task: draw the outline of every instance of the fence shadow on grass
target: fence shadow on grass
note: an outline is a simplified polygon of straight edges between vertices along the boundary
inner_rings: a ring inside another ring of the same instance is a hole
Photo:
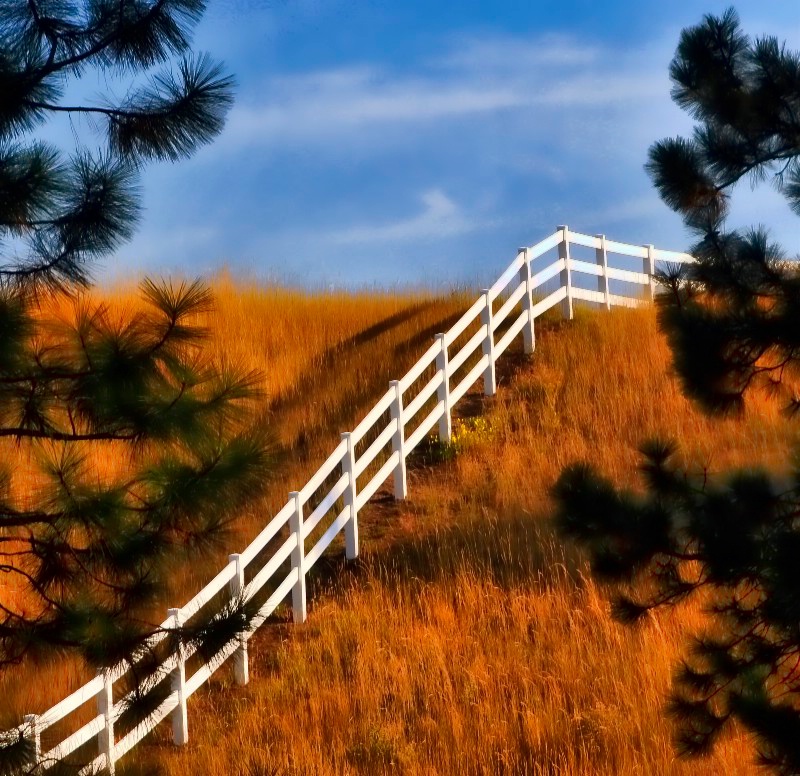
[[[268,425],[277,418],[282,419],[281,439],[277,451],[278,460],[286,456],[307,458],[319,444],[319,437],[354,426],[359,416],[388,386],[389,380],[404,373],[418,356],[420,344],[430,344],[435,334],[449,328],[458,319],[467,305],[459,304],[455,312],[436,316],[433,322],[395,343],[389,337],[400,328],[416,319],[425,319],[430,313],[443,306],[442,300],[433,299],[415,304],[376,323],[328,348],[319,355],[305,374],[298,379],[292,392],[275,400],[268,405],[261,422]],[[319,386],[335,386],[340,378],[343,364],[355,363],[360,368],[358,381],[349,382],[347,391],[327,390],[320,392]],[[323,423],[310,428],[305,422],[308,402],[316,395],[324,404]],[[387,362],[387,351],[392,374],[381,368]]]

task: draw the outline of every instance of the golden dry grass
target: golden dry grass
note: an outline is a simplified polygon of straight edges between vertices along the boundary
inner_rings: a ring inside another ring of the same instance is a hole
[[[685,634],[702,628],[702,613],[696,605],[659,614],[641,629],[625,629],[610,620],[605,594],[588,578],[584,563],[555,540],[546,520],[552,506],[546,492],[564,465],[577,459],[590,460],[618,482],[635,486],[636,446],[643,437],[656,432],[680,438],[687,461],[712,473],[759,460],[779,469],[792,442],[792,432],[773,406],[756,400],[747,419],[713,422],[699,414],[682,396],[669,371],[669,352],[650,312],[587,315],[540,335],[536,356],[503,381],[497,399],[486,402],[483,425],[470,424],[453,462],[412,469],[409,501],[392,507],[374,507],[363,516],[364,556],[358,567],[313,601],[309,623],[255,639],[252,684],[243,691],[222,680],[189,709],[192,741],[185,751],[172,750],[166,732],[149,753],[138,754],[130,772],[264,774],[496,774],[742,774],[753,772],[751,743],[743,736],[726,739],[710,760],[676,761],[662,708],[674,664],[685,647]]]
[[[208,346],[212,356],[262,373],[263,398],[253,421],[265,427],[274,438],[272,481],[265,484],[264,493],[238,521],[225,546],[209,557],[177,571],[174,583],[163,603],[164,609],[186,602],[226,562],[228,552],[244,548],[285,501],[289,491],[303,484],[338,442],[340,430],[352,427],[386,389],[389,379],[402,376],[436,332],[446,330],[469,302],[458,292],[441,299],[425,292],[400,294],[375,291],[360,293],[332,292],[308,293],[284,288],[243,285],[223,275],[214,282],[215,308],[206,321],[211,334]],[[0,727],[16,724],[23,714],[42,711],[72,691],[92,674],[76,661],[62,660],[55,672],[36,665],[21,666],[0,674]],[[23,498],[40,484],[34,464],[37,448],[0,439],[3,456],[14,463],[14,488]],[[90,474],[100,479],[113,476],[127,462],[125,446],[116,443],[87,443]],[[119,316],[128,316],[141,307],[135,287],[123,287],[98,296]],[[17,585],[15,575],[0,574],[0,594],[6,602],[24,602],[25,592]],[[51,299],[43,311],[45,318],[54,312],[69,320],[72,302]]]
[[[676,761],[662,709],[672,668],[686,645],[686,633],[702,628],[703,616],[697,604],[655,615],[643,627],[628,630],[610,620],[605,592],[589,579],[583,559],[555,540],[547,520],[552,508],[547,491],[564,465],[581,458],[593,462],[618,483],[636,487],[637,443],[655,433],[680,438],[686,461],[713,474],[730,466],[762,463],[779,471],[793,442],[793,430],[770,404],[755,400],[746,419],[710,422],[685,400],[669,370],[669,352],[650,311],[580,314],[574,323],[541,325],[535,357],[507,359],[496,399],[468,401],[486,422],[465,424],[454,459],[432,464],[419,456],[409,472],[410,499],[394,505],[384,498],[361,514],[362,559],[316,587],[305,626],[269,625],[251,641],[251,684],[235,688],[225,668],[189,704],[190,745],[174,750],[164,725],[123,762],[128,774],[507,774],[754,774],[752,745],[743,735],[728,737],[709,760]],[[270,289],[236,288],[226,281],[220,287],[214,346],[266,371],[271,394],[264,411],[278,438],[277,476],[259,508],[242,517],[243,542],[318,465],[343,429],[351,428],[391,378],[401,376],[435,331],[444,330],[465,299],[317,297]],[[53,687],[39,679],[26,699],[6,683],[14,712],[29,711],[53,695]],[[278,331],[303,351],[295,360],[279,344]],[[202,568],[184,579],[190,593],[208,577]],[[335,375],[345,362],[357,383]],[[66,680],[52,683],[59,698]]]

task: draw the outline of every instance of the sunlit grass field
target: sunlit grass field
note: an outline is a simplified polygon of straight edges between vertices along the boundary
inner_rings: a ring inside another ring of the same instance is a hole
[[[675,758],[663,706],[672,670],[686,646],[686,635],[703,627],[699,605],[657,614],[636,630],[611,621],[605,592],[590,580],[584,559],[556,541],[548,520],[553,508],[547,491],[565,465],[578,459],[591,461],[619,484],[637,488],[637,444],[655,434],[679,438],[686,464],[711,476],[731,466],[760,464],[781,470],[793,443],[792,427],[769,402],[754,399],[745,418],[711,422],[684,399],[670,369],[670,353],[650,311],[580,312],[572,324],[550,318],[538,325],[536,353],[528,359],[513,351],[501,365],[498,395],[484,401],[478,391],[465,398],[454,443],[446,449],[434,444],[410,460],[408,501],[396,503],[384,495],[360,513],[361,559],[347,567],[335,560],[315,584],[306,625],[269,624],[251,640],[251,683],[236,688],[226,667],[189,701],[189,746],[173,748],[167,723],[126,757],[117,773],[206,774],[754,774],[752,743],[742,735],[727,738],[709,760],[683,761]],[[218,557],[241,549],[329,453],[342,431],[351,428],[387,388],[472,300],[471,294],[315,294],[241,284],[222,278],[215,283],[217,306],[209,321],[216,354],[263,372],[265,393],[256,418],[272,430],[275,441],[275,471],[262,499],[243,515],[230,545]],[[80,666],[67,664],[54,672],[22,666],[0,677],[2,722],[7,725],[60,699],[87,675]],[[165,606],[179,606],[206,581],[217,565],[213,558],[184,572]],[[135,306],[131,292],[118,290],[114,304]],[[98,456],[99,477],[108,457]]]
[[[254,423],[266,429],[272,440],[273,473],[262,494],[240,518],[218,551],[184,569],[175,569],[175,583],[164,603],[164,609],[184,604],[227,560],[227,554],[243,549],[286,500],[288,491],[301,487],[338,442],[340,432],[354,426],[393,379],[402,376],[439,331],[446,330],[472,300],[459,292],[442,299],[429,293],[349,292],[308,293],[285,288],[238,283],[224,276],[213,281],[214,311],[200,322],[208,328],[210,355],[219,362],[228,361],[245,371],[256,370],[261,373],[261,399],[253,411]],[[18,723],[24,714],[44,710],[92,676],[85,667],[65,659],[55,671],[43,671],[41,666],[19,666],[0,674],[0,727]],[[2,455],[14,464],[13,489],[23,498],[42,484],[36,477],[37,447],[0,439]],[[88,456],[92,473],[99,479],[113,476],[128,464],[129,447],[115,443],[85,443],[82,452]],[[112,314],[125,321],[142,307],[135,284],[96,294],[92,302],[109,304]],[[70,321],[76,302],[60,298],[42,300],[42,318],[56,316]],[[24,591],[13,584],[17,575],[0,574],[0,596],[13,605],[24,599]]]

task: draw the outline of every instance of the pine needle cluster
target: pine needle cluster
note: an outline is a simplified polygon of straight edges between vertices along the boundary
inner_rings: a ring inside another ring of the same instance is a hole
[[[689,756],[707,753],[734,719],[755,734],[759,762],[779,773],[800,773],[800,470],[786,462],[791,474],[782,478],[755,468],[709,479],[681,469],[674,443],[655,440],[642,445],[645,496],[618,490],[589,466],[577,463],[564,471],[555,487],[560,531],[588,549],[595,574],[620,586],[614,609],[621,620],[633,623],[654,608],[701,594],[708,603],[709,631],[698,636],[676,676],[668,711],[675,720],[678,751]],[[676,372],[686,393],[708,412],[719,416],[744,412],[747,391],[766,390],[786,409],[786,423],[793,423],[800,404],[797,391],[800,360],[800,271],[763,227],[740,230],[727,228],[731,192],[740,181],[771,182],[800,216],[800,56],[771,37],[752,39],[744,33],[733,9],[683,31],[670,70],[673,99],[697,121],[692,137],[665,139],[651,146],[647,168],[664,202],[679,214],[697,239],[691,250],[698,263],[664,271],[659,277],[665,292],[658,296],[660,325],[671,343]]]
[[[53,661],[69,651],[97,668],[128,661],[142,680],[141,696],[154,681],[143,651],[147,638],[157,636],[163,612],[153,613],[175,567],[186,557],[216,546],[241,507],[258,494],[269,465],[268,446],[262,434],[252,431],[251,402],[258,392],[258,375],[213,362],[205,355],[203,319],[213,301],[203,283],[142,283],[143,311],[123,317],[78,293],[90,283],[94,264],[131,236],[141,211],[137,179],[142,166],[150,161],[183,159],[219,134],[232,101],[233,80],[209,56],[191,52],[191,33],[206,8],[203,0],[6,0],[0,7],[0,435],[30,454],[0,457],[0,578],[26,591],[21,600],[0,600],[0,668],[33,659]],[[246,626],[245,606],[232,606],[197,627],[178,632],[179,639],[208,651]],[[47,121],[64,114],[74,122],[89,117],[94,147],[79,139],[71,155],[35,136]],[[92,72],[126,85],[124,97],[76,104],[65,97]],[[16,743],[0,747],[0,771],[14,772],[26,755]],[[52,294],[73,297],[73,315],[54,319],[43,299]],[[90,460],[100,452],[113,461],[110,472],[100,476]],[[27,471],[14,470],[11,461],[30,460]]]

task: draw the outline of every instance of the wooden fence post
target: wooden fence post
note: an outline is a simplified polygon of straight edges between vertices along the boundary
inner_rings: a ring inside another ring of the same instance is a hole
[[[655,272],[654,249],[654,245],[646,245],[647,255],[643,261],[643,272],[649,275],[650,279],[649,286],[646,287],[646,297],[650,302],[654,302],[655,292],[655,287],[656,283],[653,276]]]
[[[527,319],[522,331],[523,331],[524,354],[532,354],[535,349],[535,337],[532,294],[532,276],[530,263],[529,252],[526,247],[519,248],[519,253],[523,253],[524,262],[519,273],[519,283],[525,285],[525,293],[522,299],[522,311],[527,314]]]
[[[403,413],[402,389],[399,381],[391,381],[390,385],[396,393],[390,409],[391,419],[398,424],[392,439],[392,446],[393,452],[398,452],[399,456],[398,463],[394,470],[394,497],[399,500],[407,498],[407,475]]]
[[[571,278],[570,257],[569,230],[566,225],[561,225],[556,228],[563,231],[563,239],[558,245],[558,251],[559,259],[565,260],[565,266],[560,275],[560,279],[561,287],[566,288],[566,296],[561,305],[562,318],[572,320],[574,316]]]
[[[598,291],[602,293],[604,297],[604,302],[607,310],[611,310],[608,270],[608,260],[606,238],[602,233],[594,236],[601,241],[600,247],[596,248],[596,262],[603,272],[597,279]]]
[[[292,589],[292,599],[293,621],[298,624],[305,622],[307,615],[306,580],[305,561],[305,545],[303,533],[303,507],[299,490],[288,494],[294,503],[294,508],[289,520],[290,530],[295,534],[296,542],[291,555],[292,567],[298,571],[298,578]]]
[[[172,619],[172,627],[175,631],[177,641],[175,649],[175,660],[176,664],[171,676],[171,690],[178,693],[178,704],[172,713],[173,740],[175,745],[184,745],[188,743],[188,715],[186,689],[185,658],[185,652],[180,630],[182,623],[180,609],[176,608],[168,609],[168,614]]]
[[[233,654],[234,679],[237,685],[246,685],[249,681],[249,668],[248,645],[246,635],[243,631],[239,636],[239,645]],[[236,564],[236,571],[229,584],[230,599],[238,604],[244,603],[242,597],[245,587],[244,565],[241,560],[241,555],[237,553],[229,555],[228,561]]]
[[[110,670],[107,668],[98,670],[97,674],[103,678],[103,686],[97,696],[97,712],[104,717],[104,727],[98,734],[98,752],[105,755],[106,768],[111,776],[115,775],[115,744],[114,721],[113,683]]]
[[[34,767],[35,772],[41,762],[41,735],[40,716],[36,714],[24,715],[23,721],[27,728],[26,732],[24,737],[32,741],[33,746],[33,750],[28,764]]]
[[[438,429],[439,443],[446,444],[451,441],[452,433],[452,421],[450,401],[449,368],[448,350],[444,333],[440,333],[435,336],[440,348],[436,356],[436,371],[442,374],[442,382],[437,389],[437,401],[441,401],[444,407],[443,414],[439,421]]]
[[[482,343],[482,351],[484,355],[488,355],[488,363],[484,371],[484,394],[487,396],[493,396],[496,392],[496,373],[494,349],[493,315],[492,304],[488,289],[484,289],[482,293],[484,300],[484,306],[481,312],[481,324],[486,327],[486,335]]]
[[[344,505],[349,508],[350,517],[344,529],[345,537],[345,551],[347,560],[354,560],[358,555],[359,549],[357,507],[356,499],[357,495],[355,469],[355,452],[351,432],[341,434],[341,439],[346,441],[347,447],[342,462],[342,473],[348,475],[348,484],[343,496]]]

